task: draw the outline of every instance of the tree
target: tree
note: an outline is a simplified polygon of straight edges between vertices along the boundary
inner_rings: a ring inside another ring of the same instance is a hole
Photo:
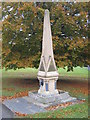
[[[58,3],[60,2],[54,3],[41,3],[29,3],[22,2],[18,3],[3,3],[3,9],[2,14],[3,12],[3,27],[2,31],[3,35],[3,50],[2,54],[3,58],[3,66],[7,69],[15,69],[25,67],[38,67],[40,61],[41,49],[43,26],[44,9],[48,9],[50,10],[51,24],[53,40],[53,46],[57,67],[63,67],[68,66],[68,71],[73,69],[73,67],[79,66],[84,67],[82,66],[86,66],[89,64],[88,55],[88,26],[88,22],[87,24],[88,18],[88,7],[89,9],[88,3],[71,3],[73,2],[67,3]]]

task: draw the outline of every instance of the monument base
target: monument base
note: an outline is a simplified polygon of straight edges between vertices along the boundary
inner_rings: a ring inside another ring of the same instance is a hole
[[[70,102],[76,100],[76,98],[75,97],[71,97],[68,92],[67,92],[60,90],[59,90],[57,94],[49,94],[45,95],[47,94],[44,95],[40,94],[37,92],[29,92],[28,94],[30,98],[29,100],[28,98],[28,102],[32,102],[32,100],[34,104],[39,105],[45,107],[47,107],[51,105],[65,103],[66,102]]]
[[[47,108],[51,106],[62,104],[67,102],[71,102],[73,104],[71,105],[76,104],[80,101],[80,100],[76,98],[72,97],[68,94],[68,92],[63,91],[59,91],[59,94],[47,95],[42,95],[37,92],[29,92],[29,96],[26,96],[18,98],[14,98],[9,100],[5,100],[3,103],[6,107],[10,109],[14,114],[18,113],[25,114],[33,114],[42,112],[46,112],[48,111]]]

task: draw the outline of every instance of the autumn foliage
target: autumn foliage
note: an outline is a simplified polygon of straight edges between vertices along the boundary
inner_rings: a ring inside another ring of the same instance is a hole
[[[51,24],[52,32],[53,43],[54,55],[57,67],[63,67],[68,66],[68,71],[73,69],[73,67],[80,66],[85,66],[89,65],[88,55],[89,57],[88,48],[89,48],[88,37],[89,33],[88,28],[88,11],[89,7],[88,3],[75,3],[71,2],[67,3],[68,2],[45,3],[41,2],[41,3],[19,2],[13,3],[15,2],[11,3],[3,3],[2,15],[3,17],[3,25],[2,30],[3,36],[2,34],[3,42],[2,54],[3,58],[3,66],[7,69],[13,69],[25,67],[35,67],[37,68],[39,64],[41,52],[42,48],[41,47],[43,31],[43,25],[44,9],[49,9],[50,13]]]

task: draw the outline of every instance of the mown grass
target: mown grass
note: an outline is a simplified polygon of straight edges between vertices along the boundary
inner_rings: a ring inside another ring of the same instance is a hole
[[[30,79],[28,79],[22,78],[24,79],[20,78],[22,79],[16,78],[7,78],[9,79],[4,78],[2,82],[2,96],[13,96],[18,93],[26,91],[38,90],[39,89],[38,80],[35,80],[35,83],[34,80]]]
[[[51,111],[44,113],[40,113],[32,115],[25,116],[25,118],[88,118],[88,108],[87,103],[82,103],[84,104],[76,104],[72,106],[69,106],[65,108],[56,110],[55,111]]]
[[[80,78],[84,77],[82,78],[88,78],[88,76],[90,72],[90,70],[89,72],[87,67],[80,68],[82,67],[77,66],[79,67],[74,68],[73,71],[71,71],[67,72],[67,66],[65,69],[61,68],[58,69],[58,71],[61,77],[62,76],[66,76],[77,77],[82,77]]]
[[[35,78],[37,75],[38,69],[32,68],[25,68],[27,69],[21,68],[23,69],[11,70],[5,71],[5,69],[2,70],[3,78],[6,77],[6,78],[9,77],[13,77],[11,76],[16,77],[22,78],[20,77],[26,77],[26,76],[31,78]],[[67,72],[67,66],[65,69],[61,68],[58,68],[58,71],[60,76],[65,76],[63,77],[67,76],[66,77],[68,76],[71,77],[75,77],[88,78],[88,76],[90,72],[90,70],[89,72],[87,67],[80,68],[82,67],[77,66],[79,67],[74,68],[73,71],[71,71]]]

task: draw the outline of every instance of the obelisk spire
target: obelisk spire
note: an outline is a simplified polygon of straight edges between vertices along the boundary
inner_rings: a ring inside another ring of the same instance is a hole
[[[44,72],[44,76],[47,77],[47,73],[50,72],[54,72],[54,74],[52,75],[57,76],[58,73],[57,72],[55,63],[54,58],[53,52],[52,39],[51,28],[50,21],[49,10],[46,9],[45,11],[44,18],[43,33],[42,49],[42,53],[39,67],[39,71],[43,71]]]
[[[52,43],[52,39],[51,28],[50,21],[49,10],[47,9],[45,10],[44,21],[43,32],[43,36],[42,49],[42,55],[44,56],[46,64],[48,63],[49,56],[52,56],[53,58],[53,52]]]

